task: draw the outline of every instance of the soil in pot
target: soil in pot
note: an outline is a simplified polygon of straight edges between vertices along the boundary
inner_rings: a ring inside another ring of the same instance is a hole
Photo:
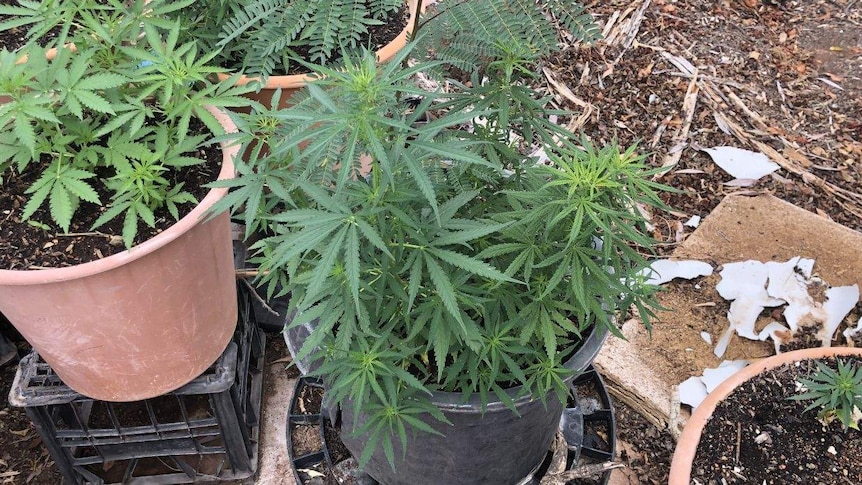
[[[318,426],[314,425],[309,425],[291,424],[292,450],[292,456],[299,457],[321,451],[323,449],[323,445]]]
[[[797,394],[795,379],[811,374],[816,368],[816,360],[804,360],[767,371],[747,381],[720,403],[704,429],[692,468],[692,482],[707,485],[727,483],[786,484],[862,484],[862,432],[852,429],[844,431],[838,419],[826,424],[817,419],[817,409],[804,412],[809,402],[788,400],[787,397]],[[842,357],[846,361],[862,366],[862,359],[855,357]],[[820,360],[835,368],[835,358]]]
[[[56,228],[40,224],[51,222],[48,205],[44,204],[30,219],[31,224],[20,219],[21,210],[30,196],[24,192],[40,175],[45,166],[50,164],[51,160],[43,160],[43,164],[32,164],[21,174],[11,171],[5,171],[3,189],[0,193],[0,220],[4,229],[0,237],[0,269],[21,270],[71,266],[97,260],[126,250],[121,237],[124,217],[120,216],[94,231],[91,226],[107,208],[83,201],[71,224],[69,234],[63,234]],[[203,159],[204,163],[173,170],[165,176],[174,183],[183,182],[183,188],[194,196],[197,201],[202,200],[210,189],[204,186],[217,179],[223,159],[219,145],[207,145],[184,155]],[[155,211],[156,223],[153,229],[140,221],[135,244],[151,238],[174,224],[175,220],[166,209]],[[93,187],[99,194],[100,200],[104,203],[110,200],[111,193],[99,182],[92,182]],[[190,135],[207,133],[205,125],[194,118],[190,130]],[[178,205],[180,219],[194,209],[195,204],[186,203]]]
[[[23,26],[3,31],[0,31],[0,47],[3,47],[10,51],[14,51],[19,49],[27,43],[27,33],[30,25]],[[52,39],[56,38],[62,29],[61,26],[56,26],[38,41],[39,44],[44,46]],[[20,6],[17,0],[0,0],[0,5],[16,7]],[[0,22],[9,20],[12,16],[0,15]]]

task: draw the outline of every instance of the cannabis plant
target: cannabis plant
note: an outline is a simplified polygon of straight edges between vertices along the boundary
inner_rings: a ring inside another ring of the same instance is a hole
[[[173,171],[202,162],[193,152],[223,130],[207,107],[239,106],[246,104],[240,88],[231,87],[231,83],[215,84],[209,80],[219,69],[206,65],[215,54],[201,54],[194,43],[178,44],[179,24],[168,20],[164,14],[176,6],[158,0],[138,1],[128,6],[120,3],[87,3],[74,13],[74,29],[64,22],[53,45],[62,46],[50,60],[46,48],[32,43],[19,52],[0,51],[0,95],[7,101],[0,106],[0,176],[5,185],[10,179],[32,180],[24,195],[26,201],[15,219],[67,233],[81,211],[102,212],[94,224],[96,228],[115,218],[122,218],[122,236],[127,248],[133,244],[140,224],[154,226],[157,217],[179,216],[178,206],[195,202],[193,196],[173,176]],[[191,128],[193,119],[200,120],[211,133]],[[42,32],[44,25],[36,22],[33,32]],[[35,220],[38,209],[47,207],[44,215]],[[38,5],[27,3],[28,9]]]
[[[176,15],[186,23],[186,33],[189,39],[197,39],[209,51],[220,50],[219,60],[225,66],[257,75],[286,74],[291,67],[290,55],[292,51],[302,52],[310,62],[327,63],[343,48],[358,48],[371,27],[382,24],[405,6],[405,0],[199,0]]]
[[[817,362],[817,371],[810,377],[797,379],[798,384],[804,389],[803,393],[789,397],[793,400],[808,400],[813,401],[806,407],[805,412],[819,407],[818,418],[825,419],[838,418],[845,430],[849,428],[858,429],[858,414],[862,408],[862,367],[838,358],[836,370],[822,362]]]
[[[311,84],[292,109],[262,113],[248,131],[263,133],[270,153],[239,164],[237,179],[218,184],[234,189],[220,205],[242,215],[248,229],[270,235],[254,245],[264,284],[291,293],[291,307],[298,315],[291,325],[318,322],[297,358],[312,354],[323,362],[319,370],[333,399],[371,417],[358,432],[371,436],[363,461],[379,443],[392,461],[394,437],[404,438],[405,427],[432,430],[416,417],[425,411],[444,419],[429,399],[430,391],[445,390],[513,404],[505,389],[518,385],[538,398],[564,399],[572,372],[563,365],[592,326],[617,331],[611,316],[634,305],[648,323],[654,305],[650,288],[641,285],[638,274],[647,265],[639,252],[652,244],[637,204],[662,207],[654,174],[634,148],[595,147],[552,123],[547,101],[529,86],[533,70],[526,59],[513,54],[493,60],[482,70],[489,74],[448,92],[426,92],[412,85],[413,74],[440,66],[440,62],[419,62],[408,68],[402,61],[412,53],[406,49],[393,62],[378,68],[373,53],[347,59],[340,69],[317,67],[320,80]],[[528,154],[540,148],[548,155],[547,164]]]

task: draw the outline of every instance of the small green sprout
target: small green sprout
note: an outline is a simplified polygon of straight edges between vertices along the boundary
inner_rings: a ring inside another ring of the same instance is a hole
[[[858,409],[862,409],[862,368],[854,364],[837,359],[837,371],[821,362],[817,362],[817,370],[811,378],[798,378],[797,383],[804,388],[805,392],[788,398],[794,400],[814,400],[805,410],[806,411],[819,407],[818,418],[825,420],[830,420],[836,417],[840,420],[845,430],[849,428],[858,429]]]

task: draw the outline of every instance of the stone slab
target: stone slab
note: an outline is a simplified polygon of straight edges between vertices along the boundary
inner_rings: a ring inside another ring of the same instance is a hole
[[[296,380],[288,377],[284,363],[277,362],[267,364],[265,371],[261,424],[261,436],[258,471],[256,475],[255,483],[262,485],[295,485],[291,464],[287,450],[287,437],[286,432],[288,408],[293,392]],[[279,335],[272,338],[281,338]]]
[[[727,325],[726,313],[729,306],[713,289],[720,278],[715,274],[697,281],[678,281],[668,284],[658,299],[669,310],[659,312],[650,335],[637,321],[626,322],[622,329],[628,340],[610,339],[596,359],[596,365],[606,379],[615,397],[627,403],[660,428],[668,427],[675,435],[685,418],[679,416],[680,407],[675,399],[675,386],[690,376],[701,374],[704,368],[715,367],[724,359],[755,359],[773,354],[772,343],[753,342],[734,336],[723,359],[718,359],[700,333],[707,332],[715,343]],[[673,253],[673,259],[694,259],[708,262],[719,268],[721,264],[752,259],[763,261],[785,261],[798,256],[815,259],[815,273],[832,286],[862,284],[862,234],[771,196],[728,196]]]

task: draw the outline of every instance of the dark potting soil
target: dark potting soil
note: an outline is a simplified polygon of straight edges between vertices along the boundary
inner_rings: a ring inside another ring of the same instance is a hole
[[[40,175],[51,160],[44,160],[42,164],[33,163],[21,174],[10,169],[3,173],[3,190],[0,195],[0,269],[21,270],[71,266],[97,260],[126,250],[122,238],[123,215],[94,230],[92,225],[104,211],[106,207],[82,201],[70,227],[69,234],[65,234],[52,223],[47,202],[28,219],[38,224],[32,224],[22,220],[20,216],[23,208],[29,198],[25,191]],[[173,183],[184,183],[183,188],[200,202],[209,190],[204,185],[216,180],[222,164],[222,153],[219,146],[209,145],[184,155],[200,158],[204,163],[170,171],[165,177]],[[175,221],[166,208],[155,211],[156,223],[152,229],[140,220],[134,244],[138,244],[169,228]],[[103,203],[110,200],[111,193],[93,177],[90,181]],[[203,134],[207,128],[201,123],[193,120],[189,134]],[[178,205],[180,217],[186,216],[196,205],[185,203]],[[48,225],[44,229],[40,224]]]
[[[365,46],[374,51],[378,50],[394,40],[406,28],[409,17],[409,9],[405,3],[401,8],[393,12],[388,19],[385,19],[382,24],[368,27],[368,33],[360,37],[357,45]],[[308,69],[301,65],[296,63],[291,63],[286,73],[273,73],[275,74],[290,75],[307,73]],[[305,46],[296,46],[292,48],[298,57],[305,59],[309,59],[309,47]],[[241,67],[242,63],[237,61],[222,66],[229,69],[235,69]],[[341,59],[340,53],[336,52],[330,62],[334,63]]]
[[[14,51],[19,49],[25,45],[28,40],[27,35],[30,25],[25,25],[8,30],[0,31],[0,48],[5,48],[10,51]],[[38,44],[44,46],[59,35],[62,29],[59,25],[52,29],[44,36],[37,40]],[[0,0],[0,5],[14,6],[16,7],[20,5],[17,0]],[[0,23],[7,20],[12,16],[0,15]]]
[[[726,484],[794,484],[817,485],[862,484],[862,432],[852,429],[844,431],[838,419],[824,425],[817,417],[817,409],[804,412],[809,402],[788,400],[787,397],[797,394],[795,381],[797,377],[810,375],[817,368],[814,360],[807,360],[783,366],[755,377],[738,388],[719,405],[704,429],[692,468],[692,483],[708,485]],[[842,358],[857,365],[862,364],[862,358]],[[821,360],[835,369],[835,358]]]
[[[323,387],[311,386],[305,386],[298,397],[297,406],[300,414],[320,414],[324,392]]]

